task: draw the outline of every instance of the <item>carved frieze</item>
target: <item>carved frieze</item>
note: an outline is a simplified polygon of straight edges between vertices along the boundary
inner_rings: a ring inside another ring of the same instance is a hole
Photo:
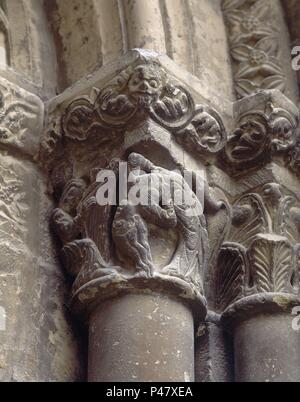
[[[68,104],[63,112],[56,117],[51,117],[48,134],[42,144],[40,157],[47,165],[70,142],[79,142],[84,143],[99,142],[103,145],[115,141],[122,147],[124,132],[134,130],[146,121],[150,120],[171,133],[176,141],[184,146],[188,151],[197,155],[201,153],[215,154],[224,147],[226,140],[226,131],[222,120],[219,114],[209,106],[196,104],[189,90],[178,81],[167,73],[161,65],[155,61],[145,62],[140,60],[123,70],[101,88],[93,87],[88,95],[77,97]]]
[[[64,133],[67,137],[81,141],[85,140],[94,132],[105,129],[127,129],[137,126],[146,119],[150,118],[158,124],[174,133],[175,137],[188,147],[193,148],[197,151],[204,150],[211,152],[217,152],[224,146],[226,138],[225,128],[219,115],[213,110],[204,106],[196,106],[190,92],[169,76],[161,66],[154,64],[141,64],[134,67],[132,65],[123,71],[102,89],[93,88],[90,97],[76,99],[69,105],[63,120]]]
[[[228,38],[231,56],[233,60],[235,88],[238,98],[242,98],[261,90],[278,89],[284,93],[286,86],[286,79],[284,70],[281,64],[279,55],[280,49],[280,32],[272,15],[273,9],[272,1],[266,0],[223,0],[222,5],[228,32]]]

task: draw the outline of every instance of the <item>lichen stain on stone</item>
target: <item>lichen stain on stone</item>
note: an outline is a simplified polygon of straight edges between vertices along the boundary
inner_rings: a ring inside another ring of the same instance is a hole
[[[278,295],[273,297],[273,301],[280,307],[285,309],[289,309],[288,308],[290,304],[290,300],[286,297],[282,295]]]

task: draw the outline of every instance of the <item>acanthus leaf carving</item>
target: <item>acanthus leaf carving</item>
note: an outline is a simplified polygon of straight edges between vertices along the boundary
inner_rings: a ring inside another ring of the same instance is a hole
[[[250,245],[257,234],[268,231],[269,221],[262,199],[258,194],[251,193],[243,196],[237,200],[233,207],[233,214],[231,231],[229,237],[231,241],[243,244],[246,248]]]
[[[227,306],[233,302],[243,294],[243,290],[245,279],[247,262],[246,255],[246,249],[238,244],[234,243],[224,243],[220,250],[218,257],[217,266],[218,267],[216,285],[216,307],[218,311],[224,310]]]
[[[219,310],[223,310],[236,301],[244,297],[264,293],[286,293],[292,295],[299,294],[299,229],[300,213],[299,202],[293,194],[286,194],[286,190],[277,183],[266,183],[257,188],[255,193],[247,193],[237,199],[232,208],[232,226],[222,246],[218,256],[216,282],[217,286],[216,297],[216,303]],[[235,292],[233,288],[234,283],[239,284],[239,292]]]
[[[283,237],[275,235],[261,234],[254,241],[248,251],[253,278],[253,285],[257,292],[288,292],[290,287],[291,269],[294,264],[294,254],[292,245]]]

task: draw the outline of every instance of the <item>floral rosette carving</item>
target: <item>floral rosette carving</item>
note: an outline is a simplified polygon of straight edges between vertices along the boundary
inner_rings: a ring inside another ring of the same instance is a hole
[[[256,92],[261,89],[278,89],[283,92],[285,90],[286,82],[283,69],[278,60],[279,45],[278,32],[276,26],[270,19],[270,15],[272,11],[272,6],[268,0],[224,0],[222,4],[229,35],[229,39],[231,55],[235,63],[235,87],[238,97],[241,98]]]

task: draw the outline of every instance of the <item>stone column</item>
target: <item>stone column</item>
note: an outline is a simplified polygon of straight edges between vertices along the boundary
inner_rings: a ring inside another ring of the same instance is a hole
[[[89,323],[89,381],[140,381],[144,382],[155,381],[173,382],[178,381],[194,381],[194,321],[190,308],[184,304],[181,300],[153,292],[152,294],[131,292],[124,295],[112,298],[103,302],[92,312]]]
[[[206,302],[204,297],[202,280],[208,254],[207,230],[203,207],[211,214],[217,214],[224,204],[212,198],[203,174],[203,162],[224,147],[226,136],[225,128],[218,112],[206,104],[197,105],[189,89],[164,68],[164,59],[152,52],[133,51],[107,69],[98,72],[83,85],[79,84],[49,103],[49,130],[40,153],[58,203],[52,215],[52,224],[62,243],[62,256],[66,269],[74,279],[71,302],[73,311],[87,324],[89,335],[89,381],[194,381],[194,334],[206,314]],[[112,68],[116,69],[115,77],[111,78]],[[180,202],[179,193],[185,197]],[[168,66],[174,67],[168,59]]]
[[[299,358],[300,346],[299,333],[293,329],[292,322],[291,309],[293,305],[299,305],[299,300],[295,300],[275,294],[269,296],[269,301],[264,297],[257,300],[258,304],[256,311],[253,316],[248,315],[248,306],[245,306],[244,317],[237,322],[232,328],[234,335],[235,363],[235,380],[239,382],[299,382],[300,376]],[[249,306],[252,301],[248,300]]]
[[[228,199],[231,204],[232,218],[216,263],[215,290],[216,309],[221,315],[221,321],[225,328],[232,334],[234,346],[235,381],[300,381],[299,333],[293,330],[292,323],[293,319],[292,310],[294,306],[300,305],[299,292],[299,217],[300,207],[296,163],[298,152],[298,108],[279,92],[273,91],[268,93],[261,93],[241,101],[234,107],[237,118],[237,128],[229,138],[224,151],[222,163],[231,178],[215,170],[214,174],[215,180],[227,188]]]

